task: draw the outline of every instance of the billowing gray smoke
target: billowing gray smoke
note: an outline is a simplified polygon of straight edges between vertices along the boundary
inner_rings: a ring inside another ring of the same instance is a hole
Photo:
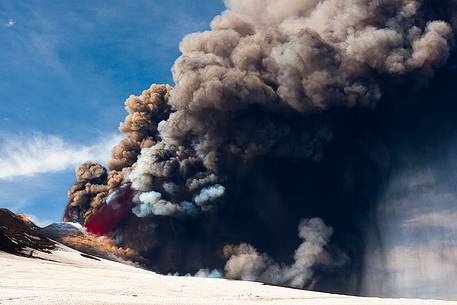
[[[131,96],[125,104],[129,114],[120,129],[128,136],[114,150],[109,173],[89,163],[77,170],[78,182],[70,192],[70,200],[65,216],[67,220],[78,221],[97,234],[112,235],[119,244],[131,247],[151,262],[148,267],[164,272],[195,272],[202,268],[225,268],[226,277],[262,281],[302,287],[317,279],[316,271],[327,271],[345,263],[357,265],[361,240],[360,225],[369,213],[369,199],[389,168],[388,152],[382,143],[365,130],[368,123],[359,118],[376,112],[382,102],[399,90],[424,88],[436,69],[446,64],[453,48],[457,11],[455,1],[397,0],[227,0],[227,10],[212,20],[210,31],[188,35],[181,43],[182,54],[173,67],[174,88],[155,85],[138,97]],[[300,218],[320,217],[335,228],[335,242],[329,241],[333,231],[317,219],[300,222],[298,239],[291,233]],[[128,207],[120,213],[118,205]],[[280,239],[286,244],[278,250]],[[274,256],[261,253],[267,250]]]
[[[175,199],[184,192],[195,193],[188,185],[200,182],[199,188],[218,183],[219,161],[227,156],[250,159],[265,155],[319,159],[323,147],[331,138],[330,131],[320,126],[313,133],[306,129],[292,131],[288,116],[299,115],[303,121],[308,114],[335,108],[375,107],[381,97],[383,82],[410,74],[426,77],[433,75],[433,69],[446,63],[454,40],[451,24],[438,20],[428,20],[423,17],[426,3],[422,1],[255,1],[235,0],[227,2],[229,9],[212,21],[211,31],[188,35],[181,44],[182,55],[173,66],[173,75],[176,85],[171,94],[170,103],[174,109],[167,121],[161,121],[158,128],[162,142],[143,150],[129,178],[134,189],[141,192],[155,190],[154,180],[160,179],[174,186],[171,195],[174,205],[183,205]],[[219,196],[205,196],[204,209],[210,209],[209,203],[218,199],[222,194],[218,192]],[[201,162],[198,178],[190,174],[189,166],[197,166],[195,162]],[[270,113],[282,116],[284,121],[268,119]]]
[[[301,288],[313,277],[313,267],[320,266],[339,265],[345,263],[345,257],[341,256],[336,260],[329,255],[325,248],[331,237],[333,230],[325,225],[321,219],[317,218],[307,219],[301,221],[298,228],[299,236],[303,241],[295,252],[294,261],[291,265],[286,266],[282,266],[275,262],[266,254],[259,254],[255,248],[247,244],[236,246],[225,245],[224,252],[225,256],[229,258],[225,266],[225,277],[233,279],[238,279],[252,281],[260,281],[266,283],[278,284]]]

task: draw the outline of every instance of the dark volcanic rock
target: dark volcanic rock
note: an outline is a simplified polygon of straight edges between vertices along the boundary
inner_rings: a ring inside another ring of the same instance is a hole
[[[48,252],[48,253],[56,247],[56,243],[42,235],[36,230],[39,228],[32,223],[25,221],[13,213],[6,209],[0,209],[0,251],[2,251],[17,255],[26,256],[32,256],[33,250]]]

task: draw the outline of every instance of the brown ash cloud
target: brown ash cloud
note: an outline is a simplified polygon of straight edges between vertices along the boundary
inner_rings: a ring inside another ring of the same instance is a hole
[[[232,0],[226,2],[227,10],[212,20],[210,31],[188,35],[180,44],[181,55],[172,68],[175,86],[154,85],[139,96],[130,96],[125,103],[128,115],[119,128],[126,136],[115,148],[107,169],[95,163],[84,163],[76,170],[77,182],[70,190],[65,219],[82,223],[89,229],[95,222],[98,234],[110,236],[119,246],[133,249],[147,260],[146,267],[161,272],[195,273],[203,268],[225,270],[225,277],[265,281],[300,287],[315,287],[321,290],[357,291],[363,266],[364,237],[376,196],[391,167],[391,155],[379,126],[388,105],[402,102],[396,93],[422,90],[452,55],[457,12],[455,1],[383,0],[324,1],[310,0]],[[295,234],[301,219],[319,217],[323,226],[318,235]],[[326,259],[314,257],[303,264],[297,254],[312,251],[314,237],[320,240],[319,249]],[[287,281],[268,280],[272,267],[285,277],[295,272]],[[253,259],[246,264],[241,264],[240,257]]]

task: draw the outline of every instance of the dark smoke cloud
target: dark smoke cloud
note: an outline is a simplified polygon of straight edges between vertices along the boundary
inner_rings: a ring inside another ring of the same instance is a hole
[[[92,208],[96,209],[101,204],[103,199],[108,195],[107,177],[108,178],[106,169],[102,165],[91,162],[86,162],[78,167],[76,170],[76,175],[77,181],[68,192],[69,202],[66,213],[65,218],[72,219],[76,219],[80,217],[85,217],[85,214],[89,212]]]
[[[68,192],[69,202],[65,215],[65,219],[68,219],[81,221],[89,217],[93,211],[97,209],[101,204],[103,199],[111,192],[120,186],[124,180],[125,172],[129,170],[132,165],[135,164],[142,148],[153,146],[158,140],[157,124],[161,121],[167,118],[171,110],[170,106],[167,103],[167,98],[170,90],[170,86],[154,85],[149,89],[144,91],[140,97],[132,96],[126,100],[125,105],[128,115],[125,120],[120,126],[119,130],[125,134],[127,137],[114,147],[112,155],[114,157],[107,163],[111,171],[108,172],[102,165],[91,162],[87,162],[79,166],[76,170],[76,177],[77,181]]]
[[[93,233],[109,235],[121,246],[133,249],[148,260],[147,267],[160,272],[194,273],[202,269],[225,269],[226,277],[261,281],[301,287],[318,282],[317,289],[335,291],[335,286],[346,292],[357,292],[363,267],[364,229],[369,222],[374,200],[391,168],[390,152],[377,125],[388,104],[401,102],[395,92],[413,92],[424,87],[439,68],[446,64],[453,50],[457,11],[455,1],[373,0],[340,1],[294,0],[227,0],[228,9],[212,21],[210,31],[188,35],[181,43],[181,55],[172,68],[175,87],[155,85],[138,97],[132,96],[126,101],[127,117],[120,129],[127,137],[114,148],[109,172],[100,165],[85,162],[77,171],[77,182],[71,189],[65,219],[82,223]],[[295,232],[301,218],[321,217],[332,229],[316,218],[300,224],[298,239]]]
[[[136,161],[141,149],[150,147],[160,141],[157,126],[159,122],[167,119],[171,111],[171,107],[167,104],[167,98],[171,88],[168,86],[160,86],[154,85],[149,89],[144,91],[139,97],[135,96],[129,97],[125,103],[125,107],[128,113],[129,113],[125,120],[120,126],[119,130],[128,136],[113,149],[113,159],[109,161],[108,165],[111,170],[120,171],[125,168],[132,166]]]

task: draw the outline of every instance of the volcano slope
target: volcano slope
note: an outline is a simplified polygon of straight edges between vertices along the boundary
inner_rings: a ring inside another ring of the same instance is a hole
[[[194,305],[264,304],[339,305],[358,305],[367,304],[392,305],[396,304],[419,305],[451,305],[457,302],[422,300],[361,298],[312,292],[266,285],[260,283],[192,277],[164,276],[129,265],[106,260],[87,255],[55,242],[38,233],[38,228],[32,223],[6,210],[0,210],[0,305],[11,305],[36,304],[44,305],[87,304],[107,304]]]
[[[37,304],[44,305],[108,304],[189,305],[227,305],[231,304],[250,305],[274,304],[292,305],[296,304],[305,305],[395,305],[399,304],[414,305],[451,305],[457,302],[423,300],[391,299],[361,298],[313,292],[265,285],[261,283],[190,277],[165,276],[131,266],[101,259],[96,260],[83,256],[78,252],[64,246],[59,246],[50,253],[36,251],[37,259],[0,252],[0,304],[7,305]]]
[[[2,251],[16,255],[27,256],[33,256],[34,251],[39,251],[49,253],[56,248],[56,243],[41,234],[37,232],[38,227],[25,217],[22,217],[15,214],[6,209],[0,209],[0,251]]]

